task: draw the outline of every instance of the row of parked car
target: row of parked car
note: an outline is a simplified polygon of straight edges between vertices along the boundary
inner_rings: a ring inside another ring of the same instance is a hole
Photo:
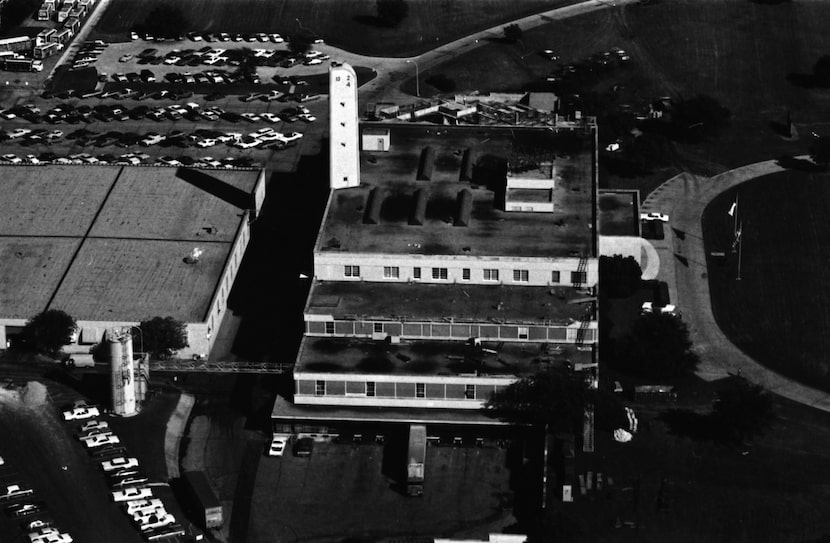
[[[166,155],[153,159],[147,153],[128,153],[117,156],[110,154],[101,154],[94,156],[87,153],[78,153],[63,157],[57,155],[53,153],[45,152],[38,155],[30,154],[23,157],[13,154],[5,154],[0,157],[0,163],[20,165],[45,165],[49,164],[64,165],[152,165],[163,166],[224,169],[244,169],[259,168],[262,164],[248,157],[226,157],[219,159],[208,156],[196,158],[184,155],[174,157]]]
[[[136,458],[124,456],[126,452],[119,439],[109,427],[108,422],[100,419],[100,409],[85,403],[78,403],[71,409],[63,412],[63,417],[67,422],[84,421],[77,429],[76,437],[82,442],[91,455],[99,459],[101,468],[107,480],[113,501],[123,506],[125,512],[141,533],[144,538],[150,541],[165,537],[186,534],[181,525],[177,524],[174,516],[167,511],[160,499],[155,498],[147,476],[141,472]]]
[[[158,38],[146,33],[133,31],[130,38],[135,41],[141,39],[147,41],[184,41],[185,39],[196,42],[203,41],[211,42],[215,41],[226,42],[230,41],[237,42],[260,42],[283,43],[285,40],[277,33],[227,33],[223,32],[217,33],[188,32],[187,34],[182,34],[171,40],[168,38]],[[314,43],[323,43],[323,39],[317,39]]]
[[[106,50],[107,44],[101,40],[97,40],[93,41],[87,41],[82,44],[74,56],[70,70],[79,70],[90,66],[96,62],[101,54]]]
[[[201,107],[198,103],[191,102],[184,104],[175,104],[153,107],[141,105],[130,108],[119,103],[103,104],[92,106],[84,104],[75,106],[67,103],[58,104],[42,115],[40,109],[30,105],[20,106],[0,111],[0,117],[9,120],[19,117],[36,124],[42,122],[57,124],[65,122],[69,124],[118,121],[149,119],[159,122],[164,120],[177,121],[183,119],[194,121],[216,121],[220,119],[233,123],[244,121],[253,123],[263,121],[273,124],[284,121],[290,123],[302,120],[307,123],[313,123],[317,119],[305,106],[288,107],[277,113],[266,112],[262,113],[247,112],[239,114],[227,111],[217,106]],[[32,129],[17,129],[18,137],[32,133]]]
[[[26,535],[30,543],[70,543],[74,540],[69,534],[60,530],[50,518],[43,516],[46,512],[45,505],[42,501],[32,501],[35,493],[32,488],[24,486],[20,481],[0,486],[0,502],[9,503],[5,507],[6,515],[15,518],[22,518],[20,527]],[[3,457],[0,456],[0,474],[14,477]]]

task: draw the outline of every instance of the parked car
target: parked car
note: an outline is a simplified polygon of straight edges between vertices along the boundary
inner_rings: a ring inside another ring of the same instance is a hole
[[[20,487],[20,484],[8,484],[0,493],[0,501],[7,501],[29,496],[34,493],[33,489]]]
[[[5,511],[8,516],[17,517],[29,516],[41,512],[43,509],[43,502],[36,502],[34,503],[24,503],[11,505],[5,508]]]
[[[64,421],[77,420],[84,420],[86,419],[100,416],[100,412],[98,408],[94,406],[78,406],[74,408],[63,412]]]
[[[138,466],[138,462],[136,458],[132,457],[117,457],[102,462],[101,467],[105,472],[109,472],[136,467]]]
[[[112,434],[106,435],[96,435],[90,436],[86,438],[81,438],[81,440],[88,449],[92,449],[106,445],[115,445],[120,443],[120,439],[116,436]]]
[[[124,502],[152,497],[153,495],[152,490],[147,487],[132,487],[124,489],[116,490],[112,492],[113,501],[118,502]]]
[[[648,213],[641,213],[640,216],[641,221],[653,221],[668,222],[669,220],[668,215],[656,212],[650,212]]]
[[[268,456],[283,456],[285,449],[287,448],[289,436],[285,435],[274,435],[270,444],[268,451]]]
[[[294,456],[299,457],[308,457],[312,455],[314,442],[312,438],[305,437],[297,440],[293,446],[293,452]]]

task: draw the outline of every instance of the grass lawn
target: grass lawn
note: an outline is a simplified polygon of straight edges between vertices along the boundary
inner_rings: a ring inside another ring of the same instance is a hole
[[[455,0],[451,2],[436,0],[410,1],[408,15],[397,28],[382,27],[372,22],[376,15],[375,0],[192,0],[179,3],[191,25],[184,30],[237,33],[276,32],[286,37],[302,27],[325,39],[327,43],[359,54],[400,57],[412,56],[471,33],[560,5],[570,4],[573,0]],[[165,0],[113,0],[89,38],[122,41],[128,39],[130,30],[143,21],[154,6],[164,4]]]
[[[566,511],[576,524],[579,535],[569,541],[632,541],[645,542],[670,541],[676,543],[708,541],[739,542],[807,542],[830,534],[825,514],[830,478],[828,455],[830,415],[784,401],[776,401],[777,420],[765,436],[741,449],[696,441],[672,433],[663,422],[654,418],[665,407],[635,406],[640,422],[640,433],[628,444],[616,443],[604,436],[597,439],[598,453],[580,468],[579,472],[602,472],[606,481],[602,492],[590,492],[584,497],[578,495]],[[636,528],[614,528],[617,519],[637,523]],[[607,484],[608,476],[614,480],[613,487]]]
[[[435,73],[443,73],[456,82],[457,90],[504,91],[537,87],[555,65],[534,52],[550,47],[561,56],[560,64],[572,64],[615,46],[625,49],[633,58],[627,67],[612,72],[588,90],[603,91],[618,83],[623,86],[616,98],[618,104],[629,104],[635,112],[655,97],[667,95],[688,97],[698,93],[710,94],[733,112],[732,125],[712,141],[697,145],[677,145],[674,160],[655,169],[652,175],[636,178],[619,178],[601,168],[600,185],[606,188],[641,188],[643,198],[661,182],[683,169],[708,176],[732,167],[789,154],[804,154],[811,129],[821,133],[830,119],[830,91],[796,87],[786,80],[787,73],[809,73],[816,59],[830,51],[830,35],[821,23],[830,19],[830,4],[823,2],[795,2],[767,6],[741,0],[665,0],[608,9],[562,21],[555,21],[526,33],[517,45],[492,43],[455,57],[444,64],[421,74],[423,95],[431,89],[423,82]],[[784,141],[769,127],[771,122],[783,122],[788,110],[803,138],[796,141]]]
[[[828,238],[830,223],[827,210],[830,205],[830,175],[788,171],[750,181],[720,195],[710,203],[704,213],[703,230],[707,253],[724,250],[728,255],[726,261],[709,258],[709,278],[713,311],[719,326],[735,344],[756,360],[782,373],[798,378],[808,384],[830,389],[830,296],[830,286],[825,279],[830,253]],[[743,223],[742,236],[741,281],[736,281],[737,257],[730,252],[734,221],[725,213],[734,201],[739,189],[739,220]]]

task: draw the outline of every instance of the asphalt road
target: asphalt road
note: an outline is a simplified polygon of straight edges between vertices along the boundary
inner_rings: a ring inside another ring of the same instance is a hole
[[[126,543],[141,542],[142,538],[126,517],[112,501],[106,482],[96,462],[85,453],[81,443],[71,437],[77,423],[70,425],[62,421],[59,409],[48,402],[38,408],[26,408],[13,401],[3,401],[0,405],[0,454],[5,458],[5,466],[0,473],[0,482],[6,484],[19,482],[35,489],[34,501],[45,501],[47,513],[63,531],[68,532],[77,543],[98,543],[104,541],[116,541]],[[19,526],[19,520],[2,515],[0,519],[0,541],[14,543],[26,540]],[[0,391],[0,398],[8,398],[8,394]],[[64,397],[78,396],[70,392]]]

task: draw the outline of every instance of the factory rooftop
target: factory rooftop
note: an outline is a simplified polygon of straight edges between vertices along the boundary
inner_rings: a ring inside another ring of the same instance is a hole
[[[479,376],[510,377],[524,377],[550,366],[566,367],[570,365],[593,363],[593,354],[591,348],[581,348],[574,344],[481,342],[479,347],[462,342],[432,341],[428,340],[408,341],[392,344],[365,339],[326,337],[316,338],[307,336],[303,339],[294,373],[313,373],[450,376],[475,374]]]
[[[187,323],[204,320],[239,228],[247,218],[246,211],[255,207],[253,195],[260,181],[260,171],[190,170],[161,167],[91,166],[4,166],[0,172],[0,265],[0,319],[27,319],[48,308],[62,309],[78,320],[109,321],[139,321],[148,317],[169,315]],[[194,264],[185,261],[197,247],[202,254]]]
[[[316,252],[534,257],[560,257],[591,256],[596,254],[596,233],[594,229],[596,202],[594,132],[589,126],[570,129],[540,128],[444,127],[383,124],[391,130],[391,149],[387,152],[360,152],[361,186],[332,192],[316,246]],[[550,197],[554,205],[554,213],[508,212],[503,210],[508,162],[512,178],[553,179],[554,185]],[[472,198],[468,220],[459,222],[460,192],[466,190]],[[413,220],[420,189],[425,205],[422,220]]]
[[[305,310],[306,315],[331,315],[337,318],[380,320],[432,321],[450,318],[455,322],[485,322],[490,321],[524,323],[568,324],[582,319],[590,308],[587,304],[592,300],[571,287],[519,287],[500,285],[401,283],[364,282],[314,281]]]

